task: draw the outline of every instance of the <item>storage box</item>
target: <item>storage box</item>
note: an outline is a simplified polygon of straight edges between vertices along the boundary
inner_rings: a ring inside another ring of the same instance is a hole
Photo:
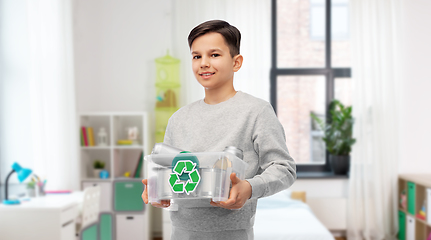
[[[136,180],[132,179],[116,179],[113,186],[114,190],[114,205],[113,209],[117,212],[142,212],[144,209],[144,204],[141,199],[141,196],[144,189],[140,179]]]
[[[230,152],[204,152],[200,153],[161,154],[154,154],[146,156],[145,159],[148,163],[147,172],[148,170],[148,196],[150,202],[156,202],[160,203],[161,200],[174,199],[203,199],[208,198],[214,201],[223,201],[228,200],[231,181],[229,176],[234,172],[242,181],[245,176],[245,171],[248,166],[248,164]]]

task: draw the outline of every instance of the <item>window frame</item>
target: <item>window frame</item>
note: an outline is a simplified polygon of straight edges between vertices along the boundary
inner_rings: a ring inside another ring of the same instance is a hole
[[[331,9],[332,7],[331,0],[325,0],[325,67],[321,68],[277,68],[277,0],[272,0],[271,5],[271,59],[270,82],[270,101],[276,113],[277,113],[277,76],[307,76],[314,75],[325,76],[326,83],[325,102],[326,116],[329,116],[329,104],[332,99],[334,99],[334,82],[335,78],[351,78],[351,68],[332,68],[331,59],[331,47],[332,43],[331,38]],[[329,153],[326,151],[324,164],[297,164],[297,172],[310,173],[328,173],[332,171],[329,164]]]

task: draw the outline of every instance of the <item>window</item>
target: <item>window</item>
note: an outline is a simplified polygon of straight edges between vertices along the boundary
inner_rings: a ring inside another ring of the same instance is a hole
[[[347,105],[351,105],[351,81],[349,31],[349,11],[348,0],[272,0],[272,49],[271,78],[271,102],[286,133],[286,142],[290,153],[297,163],[297,172],[329,172],[328,154],[322,139],[323,131],[312,120],[310,116],[311,111],[324,120],[327,115],[329,102],[335,98]]]

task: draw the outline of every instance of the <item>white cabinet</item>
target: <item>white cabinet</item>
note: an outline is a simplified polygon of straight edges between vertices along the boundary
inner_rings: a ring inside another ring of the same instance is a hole
[[[151,239],[151,235],[149,231],[149,212],[146,208],[142,213],[132,213],[135,215],[122,215],[113,209],[113,201],[114,197],[113,184],[116,179],[124,178],[127,172],[134,179],[136,169],[139,169],[136,179],[140,179],[145,178],[145,172],[146,164],[143,160],[140,168],[137,167],[142,156],[150,154],[151,148],[153,144],[149,142],[148,115],[146,112],[91,112],[79,114],[78,127],[81,137],[81,144],[79,149],[80,163],[80,179],[82,190],[89,186],[98,185],[101,187],[101,200],[100,211],[105,212],[112,213],[116,219],[115,224],[115,231],[117,236],[116,240],[129,239],[135,239],[144,240]],[[93,163],[97,160],[105,163],[104,169],[109,172],[109,178],[102,179],[94,173]],[[124,142],[119,143],[119,140],[128,140],[130,128],[136,128],[138,133],[137,138],[131,145],[124,145]],[[104,128],[107,136],[107,144],[99,147],[98,134],[101,128]],[[89,128],[92,128],[94,146],[90,146],[90,133]],[[85,134],[88,146],[85,145],[84,132]],[[136,231],[138,234],[130,234]],[[82,132],[83,127],[87,130]]]
[[[78,215],[80,200],[84,196],[77,194],[49,195],[42,197],[34,198],[29,201],[13,206],[0,204],[0,240],[33,240],[37,239],[50,240],[75,240],[75,231],[76,219]]]
[[[144,223],[144,216],[142,215],[138,215],[132,214],[128,215],[124,214],[117,214],[116,217],[117,228],[116,229],[116,236],[117,240],[125,239],[130,240],[140,240],[144,239],[144,236],[145,232],[143,227]]]

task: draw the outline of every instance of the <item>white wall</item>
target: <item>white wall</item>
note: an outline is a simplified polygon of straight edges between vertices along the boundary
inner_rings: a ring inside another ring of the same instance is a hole
[[[153,1],[131,0],[124,1],[86,0],[75,0],[74,9],[74,27],[76,91],[78,112],[87,111],[153,111],[155,103],[155,70],[154,59],[165,55],[167,49],[171,48],[171,9],[169,0]]]
[[[431,21],[431,15],[428,13],[431,8],[431,1],[423,0],[404,0],[404,21],[403,25],[404,45],[404,77],[402,94],[400,136],[400,156],[399,173],[431,173],[431,113],[430,109],[431,97],[430,63],[431,49],[431,35],[429,29]]]

